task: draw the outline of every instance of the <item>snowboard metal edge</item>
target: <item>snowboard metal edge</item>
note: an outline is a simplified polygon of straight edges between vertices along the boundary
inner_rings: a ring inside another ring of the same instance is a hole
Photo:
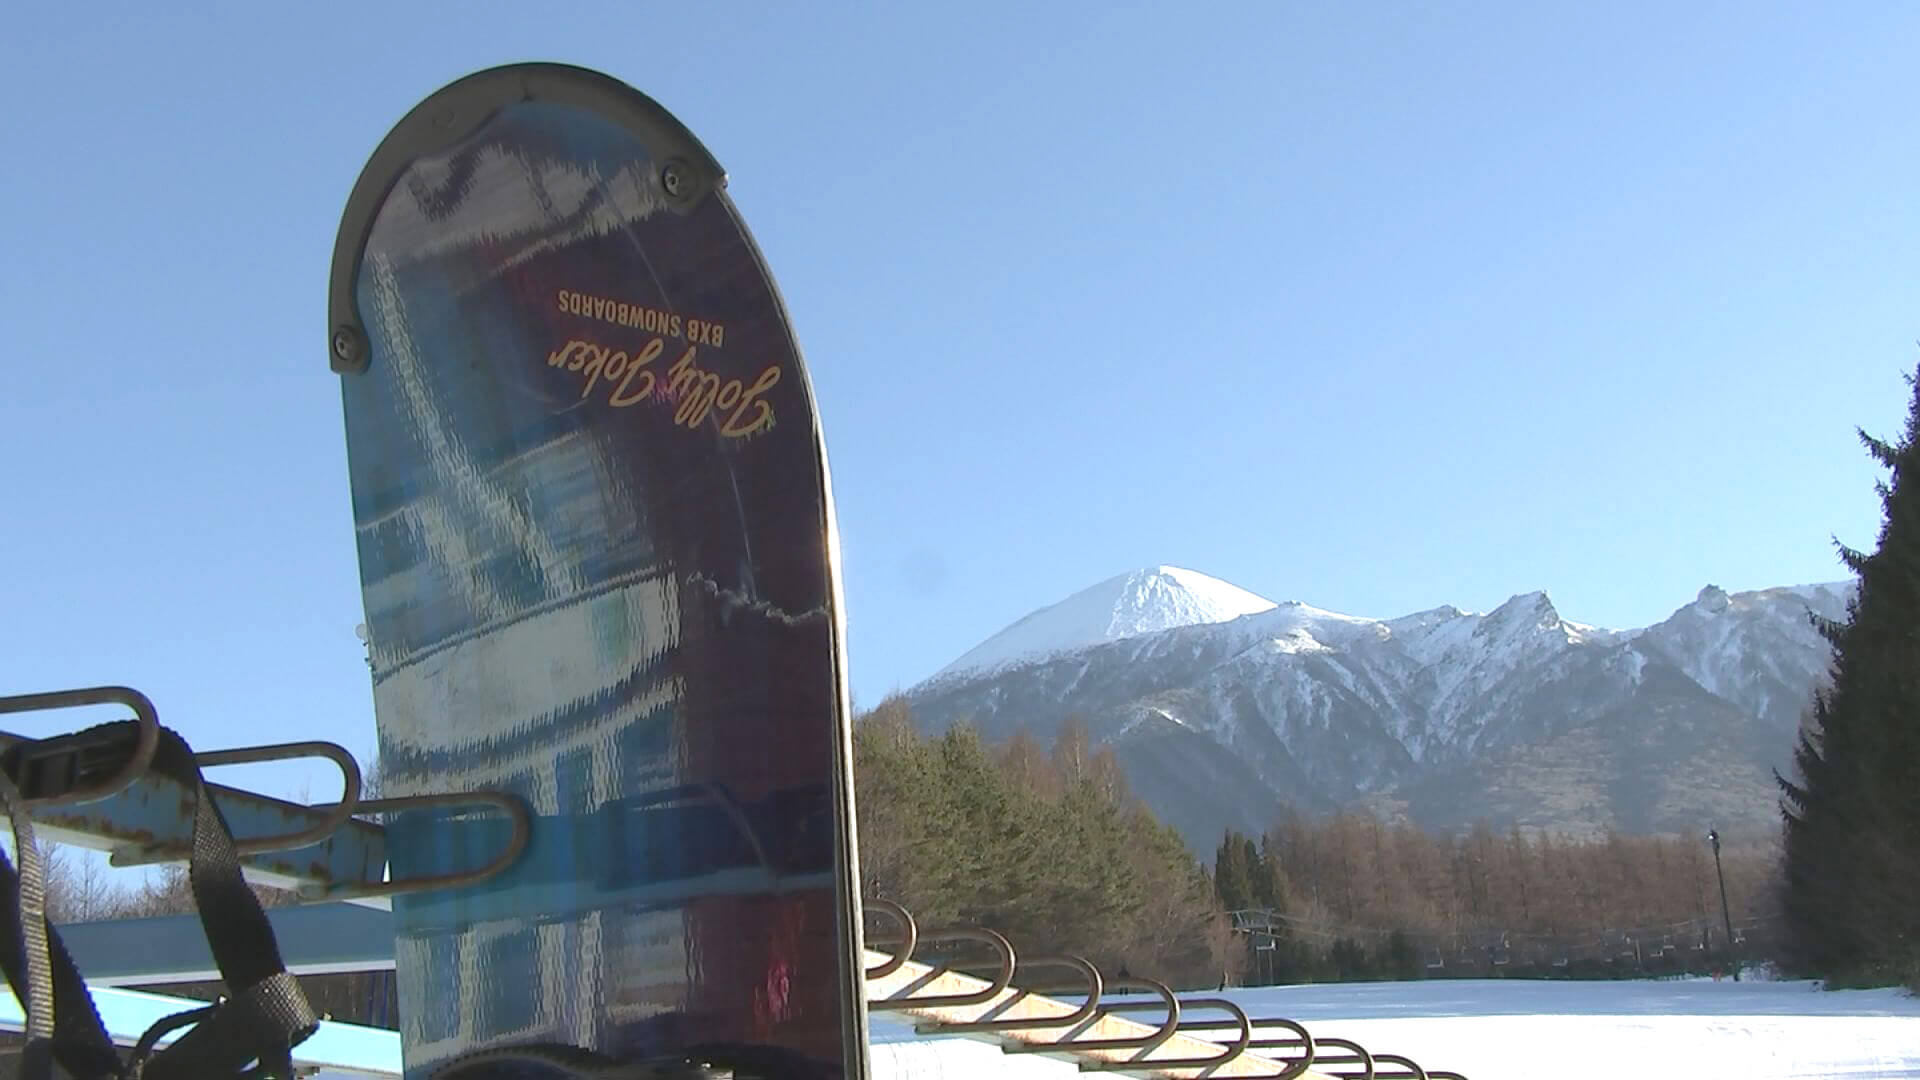
[[[857,808],[853,767],[852,712],[846,648],[846,618],[841,570],[841,547],[827,449],[812,381],[786,302],[759,246],[726,190],[717,187],[713,193],[732,217],[763,278],[780,317],[789,332],[804,393],[812,407],[816,470],[823,497],[825,544],[829,576],[833,678],[840,722],[836,725],[834,784],[836,823],[836,869],[842,939],[849,946],[841,950],[843,1014],[849,1017],[849,1029],[843,1037],[850,1076],[866,1080],[870,1072],[867,1038],[868,1016],[865,988],[864,914],[861,900],[857,832]]]

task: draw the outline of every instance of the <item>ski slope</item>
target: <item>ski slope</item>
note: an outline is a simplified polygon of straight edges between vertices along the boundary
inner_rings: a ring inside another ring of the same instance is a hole
[[[1920,1077],[1920,1001],[1896,990],[1819,992],[1808,982],[1702,981],[1545,982],[1514,980],[1455,980],[1262,988],[1227,992],[1254,1017],[1280,1015],[1302,1022],[1315,1034],[1351,1038],[1375,1051],[1405,1054],[1426,1067],[1460,1072],[1472,1080],[1621,1080],[1626,1077],[1713,1078]],[[1069,1063],[1010,1057],[985,1044],[957,1039],[920,1039],[903,1026],[876,1017],[873,1035],[873,1080],[961,1080],[965,1078],[1056,1078],[1081,1075]]]

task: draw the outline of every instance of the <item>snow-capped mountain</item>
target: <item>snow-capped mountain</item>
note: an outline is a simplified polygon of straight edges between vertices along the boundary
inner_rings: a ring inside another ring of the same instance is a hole
[[[1016,623],[908,694],[919,724],[932,731],[964,718],[995,740],[1025,729],[1045,739],[1071,714],[1117,750],[1138,793],[1201,851],[1211,851],[1223,829],[1261,830],[1284,803],[1314,811],[1358,804],[1439,827],[1479,821],[1574,830],[1771,832],[1777,817],[1771,771],[1785,766],[1799,719],[1831,656],[1811,617],[1843,618],[1851,582],[1730,594],[1710,585],[1663,622],[1642,629],[1608,630],[1564,619],[1543,591],[1519,595],[1485,614],[1445,606],[1385,621],[1344,615],[1297,603],[1273,604],[1205,575],[1161,567],[1109,580]]]
[[[1275,603],[1218,579],[1194,571],[1163,565],[1112,577],[1028,615],[976,646],[934,677],[987,673],[1103,643],[1186,626],[1218,623],[1274,608]]]

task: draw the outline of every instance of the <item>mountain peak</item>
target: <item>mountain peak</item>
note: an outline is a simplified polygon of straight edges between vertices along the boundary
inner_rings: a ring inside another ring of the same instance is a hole
[[[1008,667],[1063,652],[1183,626],[1219,623],[1276,608],[1275,603],[1217,578],[1178,566],[1156,565],[1109,578],[1024,617],[978,645],[938,673],[935,677]]]
[[[1519,621],[1532,622],[1536,620],[1543,626],[1553,626],[1559,624],[1561,618],[1546,591],[1538,590],[1513,596],[1489,614],[1489,619],[1496,622]]]

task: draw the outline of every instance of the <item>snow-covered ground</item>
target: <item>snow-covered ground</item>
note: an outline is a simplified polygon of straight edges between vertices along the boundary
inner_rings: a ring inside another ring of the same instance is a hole
[[[1304,1023],[1316,1035],[1348,1037],[1375,1051],[1405,1054],[1424,1066],[1460,1072],[1472,1080],[1581,1080],[1585,1078],[1704,1078],[1920,1077],[1920,1001],[1897,990],[1819,992],[1808,982],[1700,981],[1561,982],[1452,980],[1266,988],[1227,992],[1253,1016],[1284,1016]],[[1058,1077],[1079,1075],[1071,1064],[1004,1055],[989,1045],[954,1039],[919,1039],[898,1023],[876,1018],[873,1034],[874,1080]]]

